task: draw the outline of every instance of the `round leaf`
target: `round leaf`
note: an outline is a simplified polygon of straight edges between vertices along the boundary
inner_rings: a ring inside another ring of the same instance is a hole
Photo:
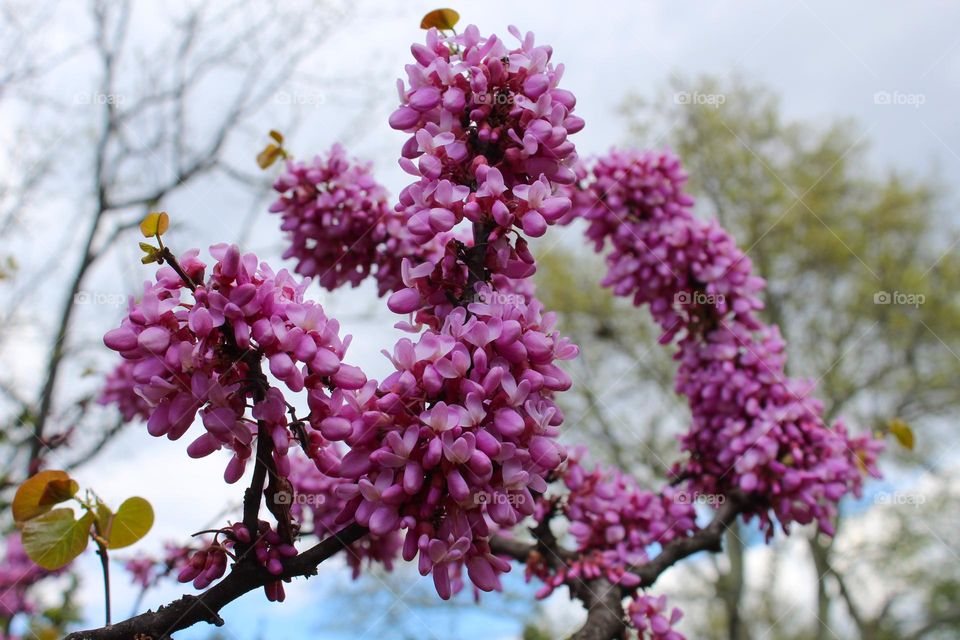
[[[111,518],[107,518],[108,522],[105,527],[101,522],[101,536],[108,541],[108,549],[118,549],[134,544],[149,532],[154,521],[154,513],[152,507],[148,501],[139,497],[131,497],[122,503],[117,511]]]
[[[58,470],[48,470],[40,472],[26,480],[17,490],[12,505],[14,519],[17,523],[26,521],[48,512],[56,504],[67,500],[73,497],[79,489],[78,485],[66,472]]]
[[[60,508],[50,511],[24,523],[21,538],[24,549],[31,560],[45,569],[54,570],[62,568],[83,552],[88,543],[90,528],[94,518],[93,514],[87,512],[77,521],[71,509]]]
[[[459,13],[452,9],[445,8],[435,10],[430,12],[424,16],[421,22],[420,27],[424,29],[436,28],[440,30],[452,30],[459,20]]]
[[[169,226],[169,215],[165,212],[152,212],[145,217],[140,224],[140,230],[145,237],[153,237],[164,234]]]

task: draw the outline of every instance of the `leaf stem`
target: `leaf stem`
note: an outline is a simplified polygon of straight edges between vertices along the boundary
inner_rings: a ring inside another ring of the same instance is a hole
[[[93,538],[97,546],[97,553],[100,558],[103,576],[105,600],[105,613],[106,625],[111,625],[111,597],[109,571],[109,560],[106,546],[99,540],[99,536]]]

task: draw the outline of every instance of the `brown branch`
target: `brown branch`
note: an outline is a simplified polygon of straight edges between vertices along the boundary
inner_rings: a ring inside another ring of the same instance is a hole
[[[365,536],[369,531],[359,524],[351,524],[308,550],[285,562],[283,574],[276,576],[269,573],[265,568],[253,563],[237,563],[227,577],[198,596],[187,595],[155,611],[149,611],[121,622],[100,628],[71,633],[65,640],[128,640],[139,637],[148,637],[154,640],[170,640],[170,634],[187,628],[201,622],[205,622],[220,626],[224,624],[218,613],[223,607],[251,591],[277,580],[287,581],[296,577],[308,577],[316,575],[318,566],[334,554]]]
[[[651,586],[663,572],[677,562],[700,551],[719,552],[722,548],[722,539],[727,528],[745,508],[749,501],[747,496],[739,492],[734,492],[728,495],[711,522],[691,536],[676,539],[665,546],[659,555],[646,562],[632,567],[628,570],[638,575],[642,581],[642,586]],[[504,536],[494,536],[489,543],[494,554],[509,557],[520,562],[525,562],[531,553],[538,551],[538,544],[525,542]],[[578,555],[570,550],[559,548],[555,550],[559,558],[572,559]]]
[[[94,243],[107,207],[107,150],[112,135],[116,129],[116,105],[109,101],[105,108],[103,126],[95,148],[95,166],[93,180],[96,197],[96,212],[85,239],[82,257],[63,303],[63,307],[47,364],[44,382],[40,395],[28,462],[28,474],[35,473],[40,458],[44,451],[43,439],[46,422],[51,412],[54,393],[64,354],[64,348],[74,309],[74,297],[79,291],[85,275],[97,256],[94,250]],[[101,93],[112,96],[115,83],[116,67],[116,56],[124,40],[129,17],[129,2],[121,6],[114,39],[110,40],[108,34],[108,17],[103,6],[95,4],[94,11],[97,48],[103,70]]]
[[[501,556],[505,556],[522,563],[526,562],[530,554],[536,550],[536,545],[524,542],[516,539],[503,536],[495,536],[490,539],[491,552],[496,555]]]
[[[572,597],[581,600],[588,612],[587,619],[582,627],[569,638],[572,640],[610,640],[622,638],[626,628],[626,624],[621,601],[624,596],[624,590],[604,578],[585,581],[579,580],[568,585]],[[549,527],[550,514],[530,530],[537,542],[529,543],[502,536],[496,536],[491,539],[490,546],[494,554],[509,557],[520,562],[526,562],[529,556],[535,553],[542,557],[547,564],[556,569],[563,567],[577,558],[578,553],[560,547]]]
[[[80,455],[79,455],[72,461],[64,465],[63,469],[69,472],[89,462],[94,458],[99,455],[110,442],[128,423],[119,417],[114,423],[101,433],[96,442]]]
[[[251,538],[250,543],[246,545],[241,545],[242,557],[248,557],[247,551],[253,548],[259,533],[259,512],[262,498],[264,491],[267,472],[271,470],[271,475],[275,475],[272,470],[273,462],[271,455],[273,442],[271,436],[266,430],[265,425],[262,421],[258,423],[257,440],[257,445],[254,462],[254,469],[250,485],[245,491],[243,501],[243,522]],[[249,554],[249,560],[254,560],[253,556]]]
[[[603,578],[581,583],[571,587],[571,593],[583,602],[588,611],[587,618],[582,627],[570,636],[570,640],[616,640],[624,637],[626,626],[622,603],[623,594],[620,588]]]
[[[711,522],[705,527],[689,537],[677,539],[664,546],[660,554],[645,563],[631,567],[630,571],[641,578],[641,588],[653,585],[662,573],[679,561],[701,551],[718,552],[722,550],[722,543],[725,532],[749,503],[749,496],[740,492],[731,492],[717,511]],[[571,636],[571,640],[613,640],[623,637],[625,627],[621,599],[633,591],[618,588],[604,579],[570,584],[571,595],[583,602],[588,611],[588,617],[583,627]],[[526,562],[532,553],[542,553],[543,542],[529,543],[502,536],[494,536],[490,542],[491,551],[497,555],[509,557],[519,562]],[[576,553],[555,545],[550,551],[557,562],[564,562],[576,558]]]
[[[79,292],[88,273],[103,253],[94,243],[103,230],[103,223],[110,215],[132,207],[152,208],[187,182],[216,168],[231,135],[290,75],[304,57],[315,50],[316,40],[299,41],[286,37],[293,45],[278,50],[276,58],[284,60],[280,68],[267,74],[263,66],[255,65],[243,77],[235,100],[230,104],[209,141],[194,155],[185,148],[176,148],[185,156],[173,158],[175,169],[170,179],[141,193],[125,197],[117,195],[119,178],[126,153],[125,128],[152,109],[160,109],[159,101],[145,99],[124,110],[114,101],[108,101],[104,108],[103,123],[94,148],[94,168],[92,177],[94,200],[92,220],[84,241],[81,258],[73,273],[57,323],[45,368],[42,385],[35,403],[34,437],[29,448],[28,473],[34,473],[45,450],[43,438],[53,411],[58,382],[66,358],[65,347],[69,339],[74,310],[74,296]],[[97,0],[92,9],[95,31],[94,45],[102,70],[99,92],[105,96],[115,95],[124,54],[123,48],[131,6],[129,1],[112,4]],[[173,101],[174,112],[182,107],[189,91],[217,64],[228,66],[234,55],[249,46],[249,41],[263,26],[258,24],[226,42],[224,46],[179,75],[171,93],[158,96]],[[190,51],[197,36],[189,25],[176,48],[184,56]],[[138,150],[145,156],[156,156],[155,143]],[[209,20],[210,27],[223,23],[221,18]],[[184,123],[175,119],[174,125],[182,127]],[[176,136],[183,137],[183,130],[178,130]]]
[[[733,523],[749,502],[748,497],[740,492],[732,492],[725,496],[725,501],[718,509],[712,521],[705,527],[689,537],[679,538],[664,546],[662,552],[649,561],[631,568],[631,572],[637,574],[641,579],[641,587],[651,586],[664,571],[677,562],[700,551],[718,552],[722,550],[723,537],[729,525]]]
[[[475,222],[472,229],[474,242],[472,246],[463,249],[462,260],[468,271],[468,279],[463,294],[466,301],[472,302],[475,293],[474,286],[480,282],[488,282],[490,278],[490,272],[486,265],[487,250],[489,235],[491,230],[487,224],[480,222]]]

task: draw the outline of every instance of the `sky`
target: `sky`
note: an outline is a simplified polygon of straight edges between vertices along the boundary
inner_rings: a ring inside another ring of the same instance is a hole
[[[761,82],[780,94],[785,115],[824,124],[841,117],[853,117],[858,135],[872,143],[871,161],[879,171],[934,172],[953,184],[960,178],[960,121],[955,117],[960,96],[960,4],[931,1],[920,5],[897,2],[661,2],[615,1],[602,3],[492,0],[451,5],[461,13],[462,21],[505,36],[508,24],[536,32],[538,42],[551,44],[566,68],[563,85],[578,96],[576,111],[588,124],[575,140],[582,155],[598,154],[625,139],[625,125],[616,112],[628,93],[651,96],[671,78],[737,74],[751,82]],[[262,117],[264,131],[289,108],[304,113],[303,126],[288,146],[304,157],[342,140],[355,154],[373,161],[378,177],[396,194],[406,181],[395,160],[404,137],[385,124],[397,101],[394,79],[402,75],[411,43],[423,40],[418,19],[437,5],[417,0],[400,3],[359,3],[332,37],[320,43],[292,81],[278,92]],[[110,464],[89,466],[76,475],[81,482],[94,485],[106,499],[118,501],[134,492],[152,500],[158,521],[143,548],[156,551],[162,542],[205,527],[210,515],[237,501],[239,491],[220,480],[225,459],[215,456],[198,461],[187,460],[183,443],[150,438],[142,428],[132,428],[115,441],[105,455]],[[224,611],[228,639],[298,637],[304,621],[337,616],[337,611],[316,603],[323,586],[306,583],[289,588],[290,601],[281,613],[259,596],[250,596]],[[330,315],[342,317],[345,330],[355,335],[350,358],[378,377],[388,371],[379,349],[388,348],[399,333],[383,327],[388,321],[370,286],[320,297]],[[170,234],[173,242],[207,245],[236,235],[236,226],[225,222],[225,211],[243,204],[217,184],[190,189],[165,205],[175,218],[189,223]],[[463,610],[424,613],[424,637],[462,638],[517,637],[519,621],[496,614],[496,600],[492,612]],[[113,256],[88,285],[94,291],[125,295],[143,275],[130,266],[130,250]],[[39,329],[6,355],[24,363],[18,379],[28,387],[37,376],[44,345]],[[281,243],[275,219],[263,215],[248,234],[250,249],[263,256],[279,256]],[[81,595],[91,622],[98,622],[102,603],[97,584],[97,560],[90,554],[81,561],[90,584]],[[82,331],[95,336],[119,320],[122,309],[116,306],[86,317]],[[149,37],[152,19],[178,4],[141,4],[137,25]],[[126,612],[135,598],[116,574],[115,611]],[[152,592],[144,604],[156,606],[182,591],[177,585]],[[38,238],[31,251],[43,255],[56,247]],[[83,61],[69,73],[82,73],[62,80],[82,85]],[[60,16],[64,38],[69,37],[68,5]],[[694,100],[712,98],[699,95],[694,81],[686,94]],[[205,638],[206,629],[183,634],[184,638]],[[253,147],[235,151],[253,158]],[[332,633],[318,637],[362,637]]]

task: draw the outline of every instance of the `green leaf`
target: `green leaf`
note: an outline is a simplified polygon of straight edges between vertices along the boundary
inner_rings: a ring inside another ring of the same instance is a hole
[[[893,419],[890,423],[889,429],[901,446],[910,451],[914,450],[915,440],[914,433],[909,425],[905,421],[898,419]]]
[[[140,224],[140,229],[144,237],[150,237],[159,236],[166,232],[169,226],[169,215],[165,212],[152,212],[145,217]]]
[[[425,29],[436,28],[440,30],[452,30],[459,20],[460,16],[455,10],[447,8],[433,10],[426,14],[421,21],[420,28]]]
[[[101,522],[100,527],[100,533],[103,538],[108,541],[108,549],[118,549],[134,544],[148,533],[154,523],[154,513],[152,507],[148,501],[140,497],[131,497],[122,503],[116,513],[111,516],[106,513],[105,524]]]
[[[146,264],[157,262],[160,256],[160,249],[149,244],[140,241],[139,246],[145,255],[141,257],[141,263]]]
[[[61,508],[53,510],[24,523],[21,536],[24,549],[33,562],[47,570],[55,570],[64,567],[84,551],[89,541],[90,528],[95,518],[92,513],[85,513],[79,520],[75,519],[74,512],[70,509]]]
[[[14,520],[19,523],[29,520],[48,512],[54,505],[72,498],[79,489],[78,485],[66,472],[58,470],[49,470],[39,472],[24,482],[17,490],[12,505]]]

